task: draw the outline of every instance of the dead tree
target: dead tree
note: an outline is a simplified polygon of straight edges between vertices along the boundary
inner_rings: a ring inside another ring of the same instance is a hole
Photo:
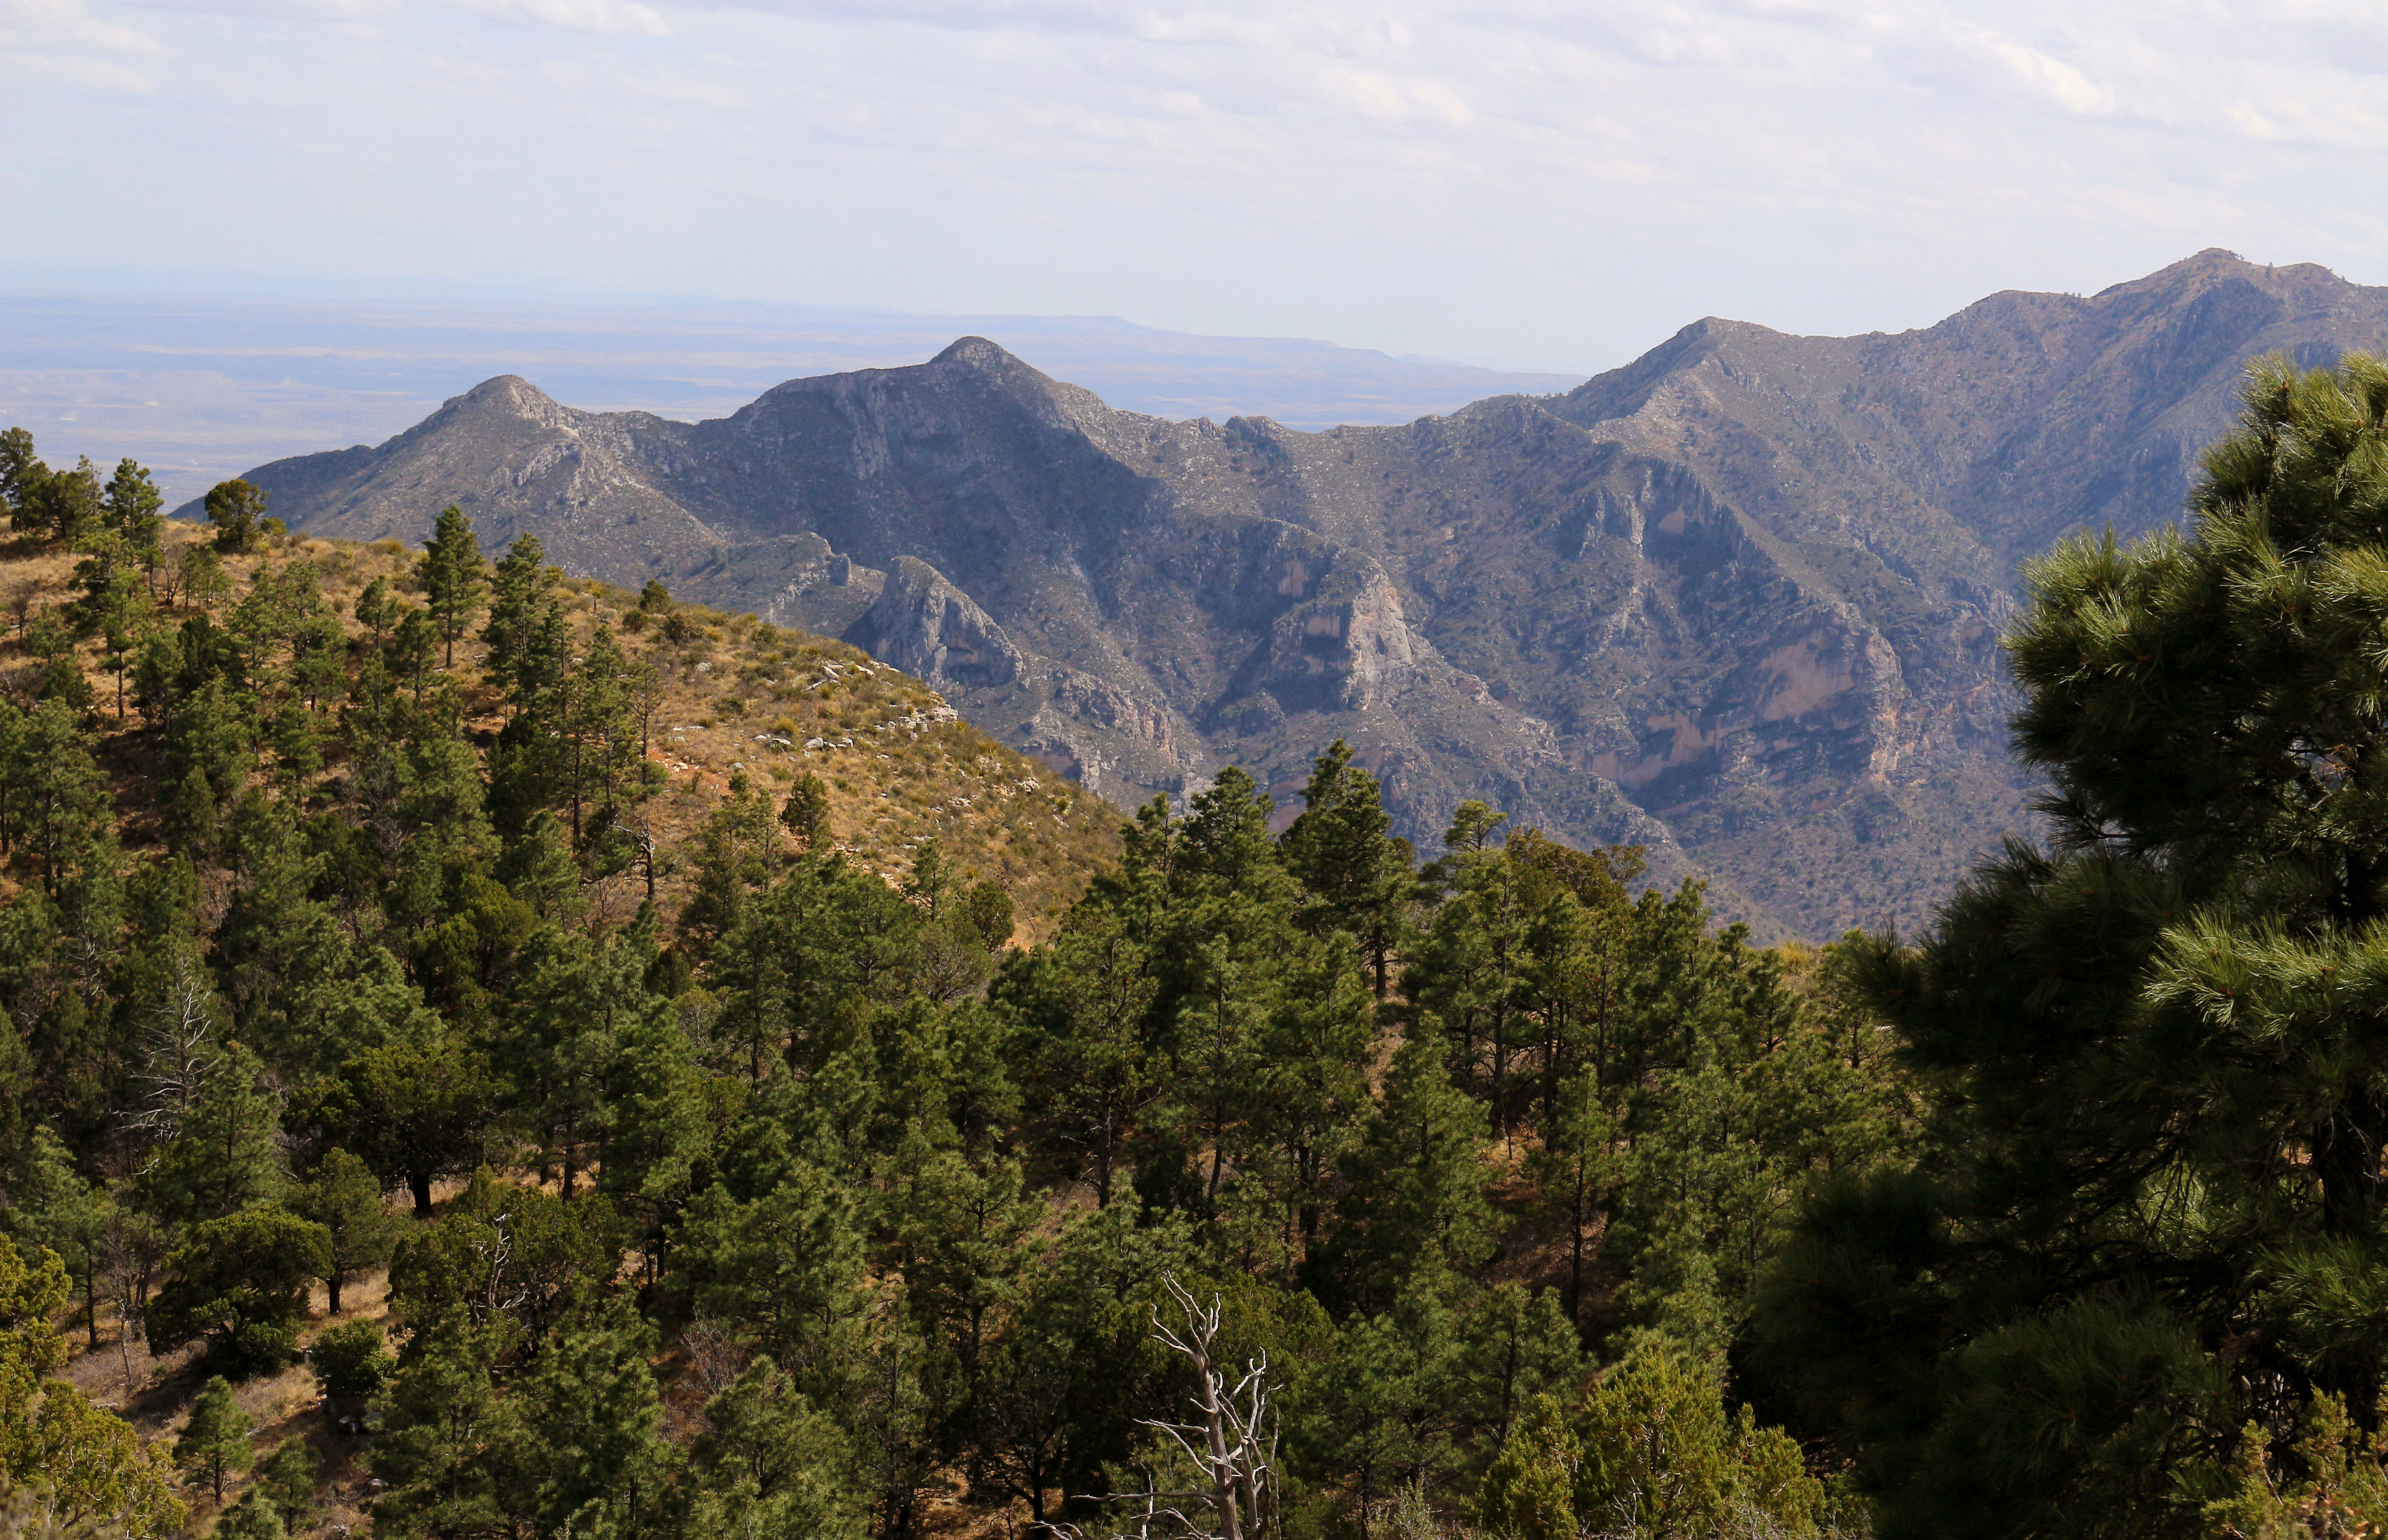
[[[1111,1531],[1114,1540],[1260,1540],[1275,1505],[1277,1426],[1265,1352],[1251,1361],[1231,1388],[1213,1352],[1223,1310],[1217,1296],[1205,1307],[1170,1274],[1162,1280],[1185,1319],[1182,1328],[1165,1323],[1157,1308],[1152,1317],[1155,1339],[1186,1357],[1195,1370],[1199,1388],[1189,1400],[1198,1420],[1181,1422],[1139,1419],[1139,1424],[1162,1433],[1190,1466],[1200,1483],[1183,1491],[1162,1491],[1153,1483],[1142,1494],[1113,1494],[1096,1500],[1141,1506],[1126,1528]],[[1048,1532],[1065,1540],[1090,1540],[1077,1526],[1046,1525]]]

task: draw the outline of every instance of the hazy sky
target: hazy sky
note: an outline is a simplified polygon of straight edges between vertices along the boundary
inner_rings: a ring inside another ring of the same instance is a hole
[[[1078,0],[0,0],[0,264],[49,273],[88,266],[343,278],[412,293],[476,286],[734,297],[940,311],[1105,314],[1205,333],[1291,335],[1498,365],[1586,370],[1618,362],[1708,312],[1811,333],[1906,328],[2001,287],[2095,290],[2213,245],[2264,261],[2320,261],[2360,282],[2388,282],[2388,4],[1708,2],[1467,3]]]

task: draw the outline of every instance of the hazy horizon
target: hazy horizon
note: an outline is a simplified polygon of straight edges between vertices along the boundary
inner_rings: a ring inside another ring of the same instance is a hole
[[[1902,330],[2002,287],[2088,292],[2217,245],[2261,262],[2319,261],[2361,283],[2388,279],[2382,192],[2388,10],[2322,0],[2263,8],[2152,0],[2099,7],[1874,0],[1501,0],[1497,5],[997,0],[0,0],[0,120],[12,148],[0,184],[22,216],[0,231],[0,264],[65,272],[152,266],[451,296],[487,287],[523,297],[667,296],[967,315],[1108,315],[1201,335],[1305,337],[1517,370],[1578,372],[1633,357],[1690,318],[1715,313],[1806,335]]]
[[[1090,389],[1116,407],[1169,418],[1267,416],[1297,428],[1404,423],[1492,395],[1566,390],[1584,374],[1502,372],[1297,338],[1200,336],[1105,317],[950,316],[747,302],[509,303],[495,299],[244,297],[159,291],[143,297],[17,293],[0,272],[0,421],[31,429],[47,459],[141,460],[176,500],[271,459],[387,440],[456,395],[496,374],[520,374],[566,405],[599,410],[641,410],[686,420],[726,415],[791,377],[920,363],[964,335],[987,335],[1047,372]]]

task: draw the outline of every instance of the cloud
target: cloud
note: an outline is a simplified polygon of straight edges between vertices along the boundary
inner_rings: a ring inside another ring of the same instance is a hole
[[[47,54],[0,47],[0,66],[37,78],[49,77],[104,93],[140,95],[155,95],[158,86],[147,75],[111,60],[70,54]]]
[[[1708,310],[1808,329],[1910,324],[1988,287],[2096,287],[2210,244],[2361,269],[2388,188],[2387,17],[2369,0],[2277,0],[2258,16],[2221,0],[0,0],[9,124],[98,123],[95,133],[14,129],[11,150],[63,198],[57,220],[0,232],[0,258],[76,259],[120,237],[103,188],[137,182],[160,221],[219,260],[420,275],[502,269],[594,284],[954,310],[1100,309],[1200,330],[1292,330],[1413,352],[1518,360],[1606,361]],[[154,98],[121,133],[84,99],[143,89]]]
[[[637,34],[658,37],[668,35],[669,31],[657,9],[632,0],[459,0],[465,9],[502,21],[603,34]]]
[[[50,81],[104,94],[154,95],[157,82],[127,59],[157,60],[169,52],[158,38],[142,30],[92,15],[83,0],[0,0],[0,68],[29,81]]]

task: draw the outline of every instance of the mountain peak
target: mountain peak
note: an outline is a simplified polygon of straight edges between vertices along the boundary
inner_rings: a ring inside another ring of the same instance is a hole
[[[561,421],[570,410],[518,374],[502,374],[485,381],[443,404],[443,410],[451,412],[497,413],[553,423]]]
[[[966,335],[956,340],[931,360],[934,363],[960,363],[990,371],[1016,367],[1026,367],[1022,360],[997,343],[978,335]]]

